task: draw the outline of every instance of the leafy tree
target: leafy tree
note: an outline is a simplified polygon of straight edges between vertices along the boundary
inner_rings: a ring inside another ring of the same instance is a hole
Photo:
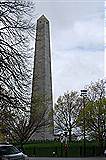
[[[72,134],[76,128],[76,122],[77,118],[80,108],[81,104],[79,96],[77,92],[75,91],[71,91],[69,94],[68,92],[64,94],[65,95],[59,97],[56,104],[55,103],[54,113],[55,129],[57,132],[62,131],[60,132],[64,131],[68,131],[69,135],[69,141],[73,140],[72,139]]]
[[[97,82],[94,84],[93,82],[89,88],[88,86],[88,97],[90,102],[89,102],[87,114],[87,120],[86,120],[88,128],[87,129],[91,132],[91,136],[93,134],[95,138],[99,143],[99,144],[103,145],[103,143],[106,139],[106,133],[105,135],[106,131],[106,93],[105,89],[106,85],[106,80],[101,80]]]
[[[89,139],[93,139],[96,140],[101,148],[102,149],[106,139],[106,93],[105,88],[106,84],[106,80],[101,80],[95,83],[91,83],[91,85],[87,87],[88,94],[87,95],[87,100],[85,104],[85,108],[82,109],[79,115],[78,120],[79,118],[78,122],[80,125],[80,129],[81,127],[83,131],[83,112],[85,112],[85,119],[86,135]]]

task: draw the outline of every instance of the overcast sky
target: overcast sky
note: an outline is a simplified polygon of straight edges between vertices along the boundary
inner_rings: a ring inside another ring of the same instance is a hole
[[[78,90],[83,89],[85,85],[90,84],[91,81],[96,81],[104,77],[104,0],[41,0],[37,1],[35,0],[36,8],[37,18],[43,14],[48,18],[50,22],[51,40],[52,65],[53,81],[53,92],[54,100],[55,102],[59,95],[63,95],[67,91],[74,90]]]

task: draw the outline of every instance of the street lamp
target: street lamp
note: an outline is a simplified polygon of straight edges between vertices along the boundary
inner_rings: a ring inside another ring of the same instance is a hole
[[[81,95],[83,98],[83,128],[84,126],[83,131],[84,145],[84,158],[86,155],[86,136],[85,123],[85,98],[87,95],[87,90],[81,90]]]
[[[83,90],[81,90],[81,96],[85,97],[86,95],[87,97],[87,90],[85,89]]]

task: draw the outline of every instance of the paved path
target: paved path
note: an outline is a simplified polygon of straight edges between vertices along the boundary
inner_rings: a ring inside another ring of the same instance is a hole
[[[45,158],[47,157],[42,158],[44,157],[40,158],[42,157],[38,158],[40,157],[30,157],[29,160],[106,160],[106,158],[104,157],[96,157],[82,158],[57,158],[51,157],[49,158],[50,157]]]

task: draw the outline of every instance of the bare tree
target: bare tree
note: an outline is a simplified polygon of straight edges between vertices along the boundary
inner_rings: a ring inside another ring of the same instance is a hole
[[[30,116],[31,111],[30,110],[30,105],[25,107],[24,112],[19,107],[19,109],[17,108],[13,110],[12,111],[5,107],[1,113],[4,113],[0,115],[2,116],[1,120],[2,119],[1,123],[6,132],[6,139],[10,142],[14,142],[19,143],[23,148],[23,144],[24,144],[34,135],[35,140],[37,138],[35,134],[37,132],[42,132],[40,131],[44,128],[42,127],[49,129],[51,126],[52,117],[51,114],[48,109],[48,106],[45,105],[44,96],[40,96],[42,95],[39,96],[35,98],[35,102],[33,110],[33,115],[31,114]]]
[[[30,120],[30,116],[28,115],[30,115],[28,111],[23,113],[23,114],[18,112],[16,117],[16,114],[14,119],[13,114],[11,120],[11,121],[6,120],[6,130],[8,134],[7,140],[8,139],[10,141],[15,142],[21,145],[22,148],[23,146],[31,137],[34,133],[39,130],[46,125],[47,126],[49,126],[49,122],[48,121],[44,119],[44,117],[47,112],[46,110],[42,110],[42,111],[39,115],[38,117],[36,114],[36,121],[32,120]],[[36,140],[36,137],[35,138]]]
[[[4,106],[4,101],[7,105],[7,103],[13,104],[13,100],[17,100],[19,102],[25,102],[28,96],[28,89],[30,77],[30,69],[28,68],[29,58],[31,57],[29,44],[31,35],[34,31],[34,26],[31,20],[32,18],[31,13],[33,4],[24,0],[1,0],[0,5],[0,42],[1,62],[1,93],[0,93],[2,101],[1,105]]]
[[[59,132],[60,131],[68,131],[69,135],[69,141],[73,140],[72,139],[72,134],[74,133],[74,129],[76,129],[76,122],[78,114],[80,109],[80,105],[81,105],[79,96],[77,92],[73,91],[72,90],[69,94],[68,92],[64,94],[65,95],[61,97],[61,95],[58,99],[56,105],[55,103],[54,113],[55,129],[56,130]]]
[[[8,125],[11,121],[12,124],[15,119],[15,116],[17,116],[17,113],[20,112],[26,111],[26,106],[28,106],[29,100],[29,95],[30,89],[29,87],[31,83],[30,78],[31,73],[30,60],[32,53],[31,54],[32,51],[29,44],[32,36],[34,32],[35,27],[32,21],[33,15],[33,10],[34,4],[25,0],[1,0],[0,3],[0,50],[1,66],[0,64],[1,69],[1,73],[0,96],[0,122],[2,125],[1,124],[0,128],[7,128],[7,123],[5,123],[7,119]]]

